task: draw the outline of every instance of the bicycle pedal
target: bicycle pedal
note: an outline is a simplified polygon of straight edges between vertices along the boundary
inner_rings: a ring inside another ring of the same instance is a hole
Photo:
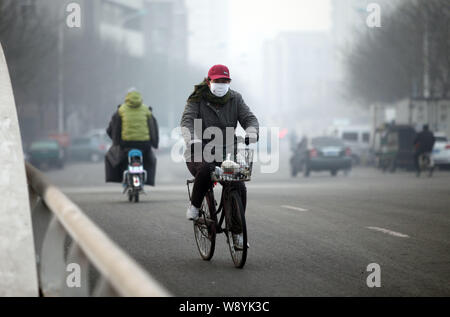
[[[205,225],[205,221],[203,217],[202,219],[201,217],[194,221],[196,223],[194,224],[201,225]]]

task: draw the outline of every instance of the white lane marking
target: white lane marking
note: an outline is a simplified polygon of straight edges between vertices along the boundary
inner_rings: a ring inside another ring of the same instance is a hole
[[[409,236],[408,235],[393,231],[392,231],[388,229],[376,227],[365,227],[368,229],[381,232],[387,234],[398,237],[403,238],[409,238]]]
[[[308,209],[304,209],[299,207],[296,207],[287,205],[283,205],[280,207],[293,210],[298,211],[304,212],[309,210]]]

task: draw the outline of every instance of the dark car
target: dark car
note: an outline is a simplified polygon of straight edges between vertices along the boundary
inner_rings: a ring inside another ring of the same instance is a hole
[[[299,144],[291,159],[291,174],[294,178],[300,171],[303,171],[304,176],[308,177],[311,171],[330,171],[332,176],[336,176],[339,170],[343,170],[347,175],[352,168],[352,161],[351,152],[349,148],[345,146],[344,142],[339,138],[324,136],[326,137],[316,137],[308,141],[305,139]]]
[[[29,148],[27,155],[27,159],[30,163],[38,168],[48,167],[52,167],[63,168],[64,164],[64,152],[62,148],[58,142],[50,139],[40,140],[32,143]]]
[[[70,160],[79,161],[85,161],[98,162],[104,159],[104,157],[109,148],[111,144],[106,134],[102,135],[96,135],[98,134],[84,137],[78,138],[73,139],[69,148],[68,153]]]

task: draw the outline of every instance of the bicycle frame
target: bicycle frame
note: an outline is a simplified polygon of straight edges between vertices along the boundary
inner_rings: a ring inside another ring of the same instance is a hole
[[[220,203],[216,210],[216,202],[214,194],[214,188],[216,184],[215,182],[206,195],[210,212],[214,214],[216,220],[215,224],[216,228],[216,233],[222,233],[226,231],[222,228],[223,222],[225,219],[225,213],[224,202],[228,201],[228,197],[230,197],[230,192],[237,189],[233,186],[235,182],[220,182],[222,189]],[[191,193],[189,185],[194,183],[194,180],[187,180],[188,196],[191,201]],[[218,215],[220,214],[220,220]]]
[[[214,255],[217,233],[224,233],[226,237],[231,256],[235,267],[242,269],[247,258],[247,251],[249,247],[247,241],[247,227],[245,219],[245,210],[243,205],[239,187],[241,183],[250,181],[252,172],[253,162],[253,150],[248,147],[243,149],[236,149],[235,154],[237,158],[233,159],[228,154],[226,159],[219,168],[217,165],[211,173],[211,185],[202,201],[202,205],[197,218],[194,222],[194,230],[195,240],[201,257],[206,261],[210,261]],[[214,196],[214,188],[218,183],[222,184],[222,190],[219,207]],[[191,190],[189,185],[194,183],[195,179],[185,181],[188,189],[189,200],[192,202]]]
[[[240,193],[240,184],[251,180],[253,151],[247,147],[239,152],[236,152],[236,160],[232,159],[228,156],[226,161],[222,162],[220,167],[211,172],[211,185],[202,201],[202,205],[199,212],[198,218],[194,222],[194,230],[196,245],[203,260],[210,261],[214,254],[217,233],[224,233],[226,237],[231,256],[234,264],[236,268],[243,268],[246,262],[248,246],[247,239],[247,230],[245,218],[245,211]],[[218,182],[222,185],[221,197],[219,207],[214,196],[214,188]],[[194,183],[195,179],[187,180],[188,193],[189,199],[192,204],[192,197],[190,188],[190,184]]]

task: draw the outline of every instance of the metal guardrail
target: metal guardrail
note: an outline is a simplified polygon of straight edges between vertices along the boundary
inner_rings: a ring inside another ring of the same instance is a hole
[[[88,218],[81,209],[66,197],[63,193],[50,183],[42,173],[31,165],[26,162],[26,173],[28,182],[30,203],[31,209],[41,295],[46,296],[121,296],[144,297],[156,296],[161,297],[170,296],[169,292],[162,287]],[[80,269],[80,287],[69,287],[67,283],[68,275],[67,268],[70,263],[77,263]],[[95,280],[92,268],[98,271],[99,277]]]

